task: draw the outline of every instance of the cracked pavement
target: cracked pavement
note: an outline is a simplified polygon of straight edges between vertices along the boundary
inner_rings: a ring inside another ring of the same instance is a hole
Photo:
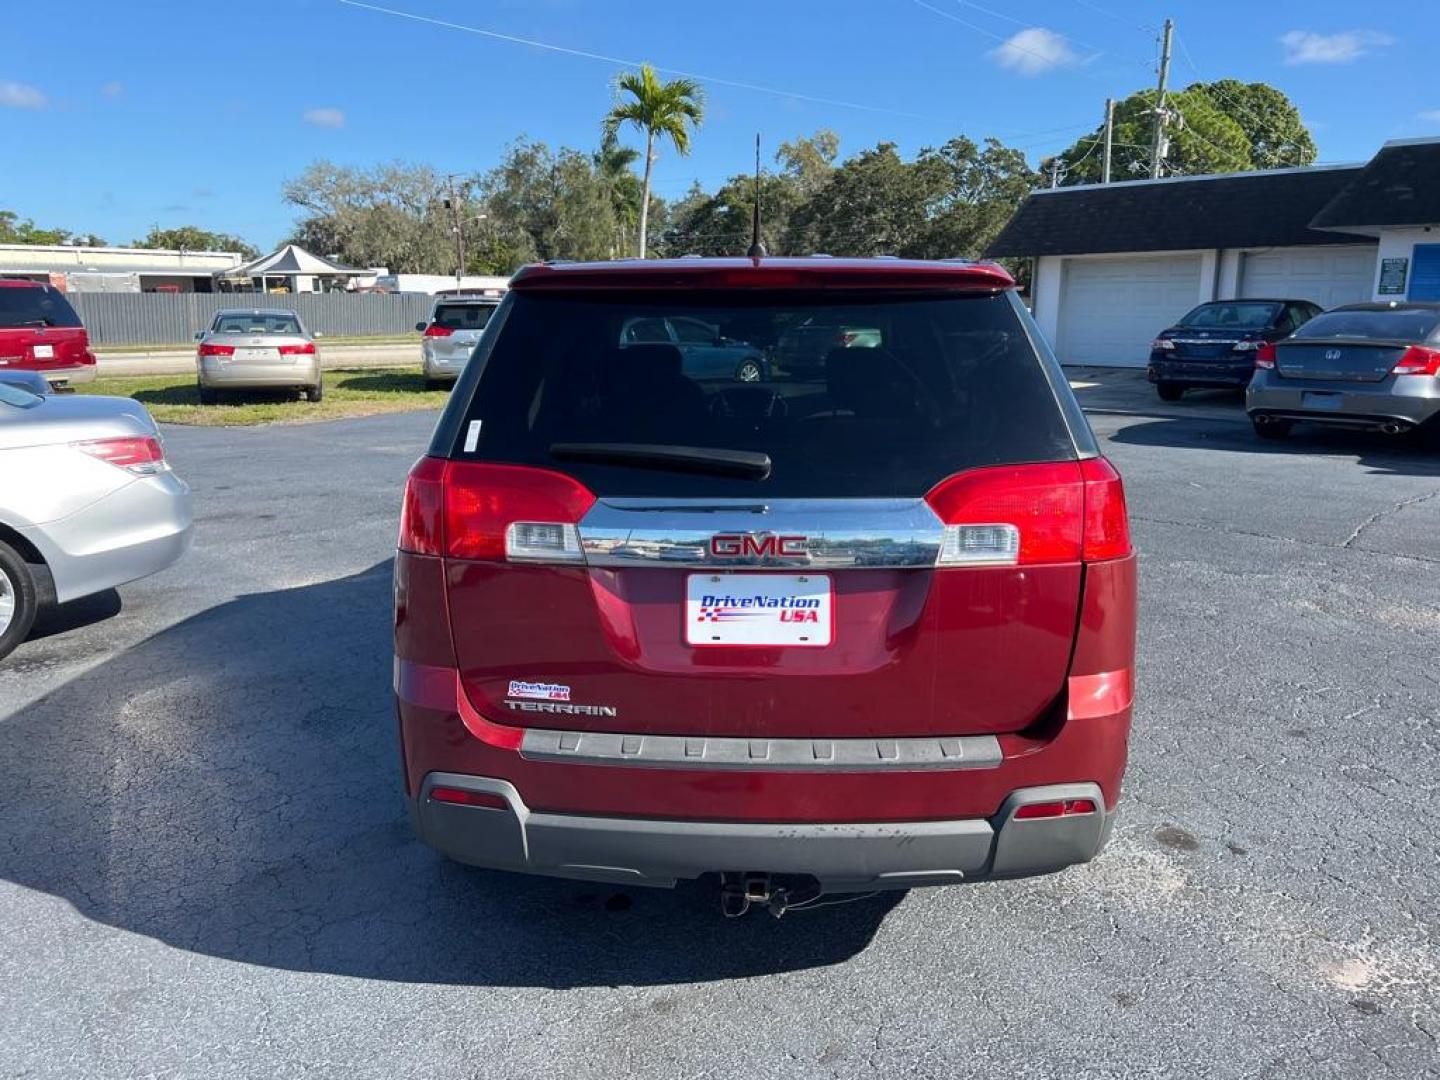
[[[1275,445],[1255,439],[1233,401],[1211,398],[1091,417],[1103,445],[1125,474],[1142,562],[1140,668],[1131,763],[1115,836],[1097,862],[1053,877],[884,896],[786,916],[722,921],[712,885],[659,893],[499,875],[447,864],[411,840],[401,804],[389,688],[389,569],[402,479],[434,419],[419,413],[300,427],[166,430],[171,460],[196,490],[197,546],[177,568],[76,608],[0,666],[0,1077],[565,1077],[757,1075],[956,1077],[1309,1077],[1440,1076],[1440,797],[1440,455],[1364,435],[1303,432]]]

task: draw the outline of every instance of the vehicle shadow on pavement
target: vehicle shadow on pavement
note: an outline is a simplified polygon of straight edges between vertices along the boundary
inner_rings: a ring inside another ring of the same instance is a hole
[[[900,893],[772,918],[760,911],[736,921],[722,920],[714,884],[622,892],[596,885],[481,871],[445,862],[414,839],[404,813],[391,693],[389,561],[356,575],[296,589],[242,596],[161,632],[6,718],[0,759],[0,877],[64,898],[86,917],[196,953],[284,969],[414,982],[556,987],[708,981],[836,964],[865,949]]]
[[[1250,426],[1196,420],[1154,420],[1125,426],[1108,437],[1108,441],[1129,445],[1174,447],[1277,455],[1355,457],[1358,464],[1376,473],[1407,476],[1440,476],[1440,439],[1426,446],[1418,437],[1399,438],[1371,432],[1298,426],[1285,439],[1265,440],[1255,435]]]

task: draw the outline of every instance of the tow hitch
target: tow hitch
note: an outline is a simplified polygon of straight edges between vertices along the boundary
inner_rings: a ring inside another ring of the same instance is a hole
[[[769,874],[726,872],[721,874],[721,903],[723,915],[728,918],[742,917],[753,905],[765,905],[771,914],[778,919],[784,915],[790,904],[788,889],[774,883]]]

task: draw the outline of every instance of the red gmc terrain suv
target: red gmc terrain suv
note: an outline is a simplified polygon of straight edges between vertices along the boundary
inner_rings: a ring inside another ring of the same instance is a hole
[[[17,369],[36,371],[57,386],[92,381],[96,374],[96,359],[89,346],[88,335],[78,316],[63,294],[50,285],[26,280],[0,279],[0,371]]]
[[[992,264],[813,257],[530,265],[520,271],[481,340],[406,488],[395,571],[395,681],[406,787],[419,836],[451,858],[486,867],[649,886],[717,871],[742,906],[791,875],[821,891],[858,891],[1040,874],[1092,859],[1106,842],[1120,790],[1131,712],[1136,589],[1123,489],[1005,271]],[[763,377],[741,381],[715,354],[764,356]]]

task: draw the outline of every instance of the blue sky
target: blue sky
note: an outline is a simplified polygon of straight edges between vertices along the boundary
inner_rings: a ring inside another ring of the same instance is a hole
[[[456,26],[443,26],[334,0],[184,0],[72,0],[59,11],[44,3],[5,4],[0,84],[0,204],[44,225],[96,233],[126,243],[151,227],[192,223],[242,235],[263,248],[283,237],[295,215],[279,198],[281,184],[319,156],[361,166],[401,158],[456,172],[487,168],[520,133],[555,144],[593,148],[619,60],[645,61],[707,78],[709,115],[688,160],[665,154],[657,167],[657,192],[678,197],[695,177],[708,186],[745,167],[757,129],[769,145],[826,126],[841,134],[842,156],[887,139],[909,153],[957,134],[998,136],[1038,160],[1098,123],[1106,95],[1121,97],[1154,81],[1155,23],[1171,14],[1179,37],[1172,82],[1229,77],[1273,82],[1299,104],[1326,161],[1363,160],[1385,139],[1440,134],[1440,82],[1431,76],[1440,4],[1371,5],[1325,0],[1295,4],[1105,0],[726,0],[725,4],[653,0],[374,0],[379,6]],[[608,58],[599,60],[459,29],[467,27]]]

